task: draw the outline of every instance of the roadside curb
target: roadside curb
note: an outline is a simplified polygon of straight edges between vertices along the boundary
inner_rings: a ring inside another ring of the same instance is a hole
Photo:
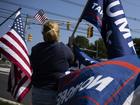
[[[10,68],[12,66],[9,64],[0,64],[0,67],[6,68]]]
[[[8,72],[10,72],[10,68],[1,67],[0,65],[0,72],[10,73]]]
[[[15,105],[23,105],[23,104],[13,101],[5,99],[5,98],[0,97],[0,101],[4,102]]]

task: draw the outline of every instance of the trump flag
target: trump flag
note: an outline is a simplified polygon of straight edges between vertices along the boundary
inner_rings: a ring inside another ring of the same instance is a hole
[[[83,66],[88,66],[89,65],[98,63],[100,61],[98,61],[93,58],[92,58],[86,54],[86,53],[81,50],[80,49],[80,48],[75,45],[74,44],[73,50],[75,57],[79,62],[79,63],[85,65]]]
[[[128,56],[120,57],[104,62],[102,62],[88,66],[80,70],[74,71],[74,72],[67,75],[61,79],[60,83],[59,92],[57,100],[57,105],[140,105],[138,104],[132,104],[138,102],[139,104],[139,98],[140,94],[137,98],[137,93],[138,95],[139,91],[137,92],[135,91],[140,89],[140,59],[135,55],[130,55]]]
[[[126,19],[124,11],[120,0],[88,0],[87,4],[85,8],[81,17],[81,18],[86,20],[96,26],[99,31],[101,34],[106,46],[108,50],[108,57],[110,58],[114,58],[126,55],[134,55],[136,54],[133,41],[131,35],[130,28],[129,30],[127,19]]]
[[[67,75],[60,80],[59,92],[57,100],[57,105],[139,105],[140,101],[139,102],[140,93],[139,95],[140,87],[140,60],[137,56],[135,50],[130,31],[120,0],[88,0],[87,4],[82,14],[81,19],[84,19],[96,26],[97,28],[100,32],[107,48],[108,54],[108,55],[111,60],[90,65],[80,70],[74,71],[74,72]]]

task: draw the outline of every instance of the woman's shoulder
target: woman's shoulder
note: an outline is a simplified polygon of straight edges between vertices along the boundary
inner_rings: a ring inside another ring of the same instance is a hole
[[[44,42],[40,42],[38,43],[32,47],[32,49],[36,49],[43,48],[41,47],[48,45]]]
[[[58,42],[58,45],[62,47],[69,47],[67,45],[62,42]]]
[[[58,42],[58,44],[62,45],[66,45],[62,42]]]
[[[60,46],[63,47],[61,48],[67,51],[70,51],[71,50],[69,46],[68,45],[63,43],[64,42],[60,42]]]

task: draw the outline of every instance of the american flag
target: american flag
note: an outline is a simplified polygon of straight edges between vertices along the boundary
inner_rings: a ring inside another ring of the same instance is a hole
[[[18,11],[15,18],[13,25],[9,31],[4,35],[0,38],[0,51],[12,64],[12,66],[9,75],[8,86],[8,90],[17,101],[21,102],[26,94],[29,92],[31,85],[31,79],[32,71],[30,62],[28,54],[28,50],[25,41],[25,37],[24,33],[23,24],[21,16],[20,11]]]
[[[47,16],[46,16],[44,11],[42,9],[38,11],[34,17],[34,18],[40,22],[42,24],[44,24],[45,20],[47,20]]]

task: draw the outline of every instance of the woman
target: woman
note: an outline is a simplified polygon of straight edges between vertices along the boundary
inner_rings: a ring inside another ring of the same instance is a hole
[[[32,101],[33,105],[56,105],[56,99],[55,101],[57,94],[57,89],[58,81],[61,77],[65,75],[65,73],[68,69],[73,60],[73,54],[70,48],[61,42],[59,42],[59,25],[55,22],[51,21],[47,21],[44,25],[43,27],[43,31],[42,31],[44,42],[41,42],[36,45],[32,48],[31,57],[30,56],[32,66],[33,68],[33,72],[32,81],[33,85],[32,92]]]

